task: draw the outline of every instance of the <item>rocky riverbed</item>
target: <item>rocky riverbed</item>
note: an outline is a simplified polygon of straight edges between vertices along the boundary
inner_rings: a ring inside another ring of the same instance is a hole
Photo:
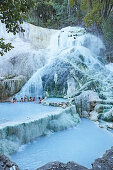
[[[106,153],[101,157],[103,158],[100,158],[96,159],[94,163],[92,163],[92,168],[89,170],[112,170],[113,168],[113,146],[111,149],[106,151]],[[47,164],[42,167],[41,167],[36,170],[88,170],[87,168],[80,165],[74,162],[69,162],[66,164],[67,163],[55,162],[51,162]],[[20,168],[13,162],[7,157],[5,155],[1,154],[0,157],[0,170],[20,170]]]

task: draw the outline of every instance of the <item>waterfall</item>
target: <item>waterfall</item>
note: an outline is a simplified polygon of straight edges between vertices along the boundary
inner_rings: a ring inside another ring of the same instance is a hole
[[[22,98],[26,95],[30,97],[34,97],[34,95],[37,99],[39,96],[42,97],[42,88],[43,90],[42,86],[41,75],[40,76],[41,69],[39,69],[32,77],[23,87],[20,92],[16,95],[17,100],[18,99]]]
[[[46,49],[48,51],[45,56],[46,59],[47,57],[47,61],[45,65],[35,73],[25,85],[16,97],[20,97],[25,95],[32,96],[37,96],[35,97],[41,96],[46,93],[47,89],[45,91],[45,85],[48,89],[48,83],[50,84],[49,80],[50,81],[54,81],[54,79],[56,84],[56,74],[57,76],[57,83],[59,80],[59,76],[62,77],[58,74],[58,70],[62,72],[63,68],[60,68],[60,60],[70,64],[74,67],[78,67],[78,65],[80,70],[82,66],[88,68],[88,74],[93,72],[97,72],[97,67],[102,69],[103,67],[102,63],[98,60],[98,56],[100,55],[100,51],[105,48],[103,43],[100,38],[90,34],[86,32],[87,31],[83,28],[77,27],[67,27],[57,31],[56,33],[51,36],[51,40],[50,43]],[[72,90],[68,88],[72,88],[72,86],[69,85],[68,80],[72,80],[73,77],[68,77],[66,78],[68,89],[68,93],[67,91],[68,94],[72,92]],[[58,67],[51,66],[57,61]],[[46,74],[46,82],[42,82],[42,78],[43,79]],[[76,91],[76,87],[74,87],[74,81],[76,80],[73,80],[73,87]],[[65,92],[65,88],[63,91]],[[79,78],[80,77],[76,78],[79,79]]]

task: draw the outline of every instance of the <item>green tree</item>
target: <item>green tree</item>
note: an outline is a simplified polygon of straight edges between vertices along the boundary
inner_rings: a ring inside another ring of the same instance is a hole
[[[3,22],[6,26],[6,29],[8,33],[11,32],[15,35],[15,34],[20,32],[24,32],[24,30],[21,25],[26,18],[27,14],[29,11],[32,6],[33,8],[33,4],[34,4],[32,0],[0,0],[0,20],[2,24]],[[0,54],[2,55],[6,52],[10,50],[12,48],[13,48],[11,44],[12,43],[5,44],[4,40],[3,39],[2,37],[0,40]]]
[[[30,16],[28,22],[30,22],[37,25],[42,26],[46,26],[46,24],[48,21],[53,19],[55,14],[55,10],[53,6],[53,2],[48,0],[36,0],[34,1],[35,5],[34,9],[32,9],[29,15]]]
[[[81,9],[86,12],[85,15],[84,19],[83,19],[85,23],[86,27],[87,27],[91,26],[94,22],[98,25],[102,23],[103,20],[107,20],[110,15],[112,12],[113,4],[113,0],[81,0]]]
[[[75,25],[76,21],[81,19],[80,7],[80,3],[79,0],[34,0],[35,2],[35,8],[30,11],[28,22],[32,23],[39,26],[51,28],[59,28],[70,25]]]

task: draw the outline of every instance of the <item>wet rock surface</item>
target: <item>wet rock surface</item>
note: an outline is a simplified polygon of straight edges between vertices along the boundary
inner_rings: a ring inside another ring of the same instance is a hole
[[[79,96],[75,97],[76,98],[72,101],[75,102],[72,104],[75,104],[77,109],[77,111],[81,117],[85,117],[86,118],[90,116],[90,111],[91,113],[94,109],[98,101],[100,101],[100,99],[98,95],[99,94],[95,92],[90,90],[86,90],[88,91],[83,91]]]
[[[94,163],[92,165],[92,169],[95,170],[113,170],[113,146],[110,150],[106,151],[106,153],[102,156],[104,157],[96,159]]]
[[[0,154],[0,170],[20,170],[18,166],[15,164],[17,163],[11,162],[9,158],[2,154]]]
[[[59,162],[52,162],[50,163],[49,163],[42,167],[37,169],[38,170],[54,170],[52,169],[57,170],[86,170],[88,169],[80,165],[73,162],[69,162],[66,164]]]

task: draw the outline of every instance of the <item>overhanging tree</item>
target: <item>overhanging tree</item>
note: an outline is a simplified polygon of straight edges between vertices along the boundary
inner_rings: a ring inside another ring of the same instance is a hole
[[[27,14],[29,11],[31,7],[33,7],[34,4],[32,0],[0,0],[0,20],[2,24],[3,22],[6,26],[6,29],[8,33],[11,32],[15,35],[15,34],[20,32],[24,32],[24,30],[21,25],[26,18]],[[3,54],[13,48],[11,44],[12,43],[5,44],[4,39],[2,38],[0,38],[0,54],[3,55],[5,55]]]

